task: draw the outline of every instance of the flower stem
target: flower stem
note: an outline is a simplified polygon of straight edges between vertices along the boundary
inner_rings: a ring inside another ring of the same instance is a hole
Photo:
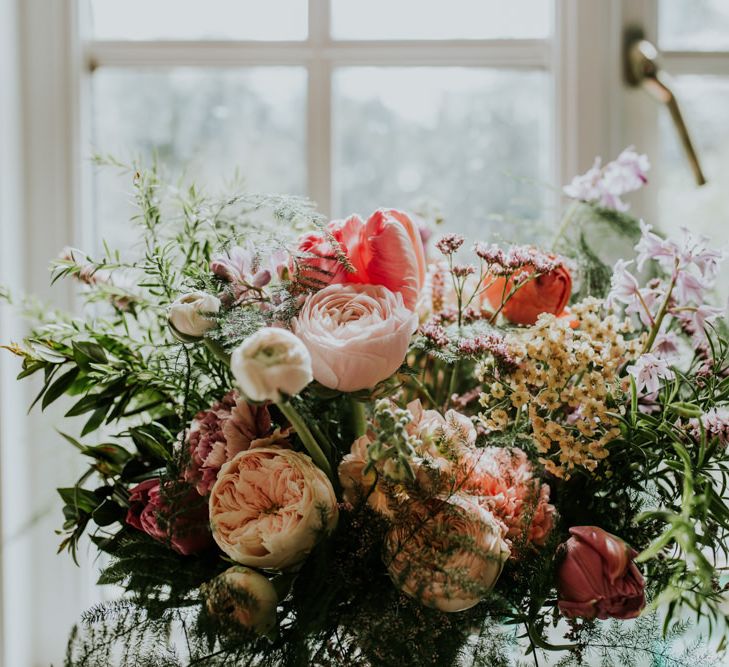
[[[367,430],[367,417],[364,403],[355,399],[355,398],[350,397],[353,417],[353,422],[355,438],[358,438],[366,434]]]
[[[650,351],[660,329],[663,320],[667,312],[672,294],[678,275],[678,270],[676,269],[666,295],[652,327],[648,338],[642,350],[642,354],[646,354]]]
[[[445,404],[447,408],[453,396],[456,391],[458,379],[459,365],[459,359],[453,365],[452,370],[449,381],[448,389],[448,393],[445,399]]]
[[[230,356],[219,343],[207,337],[203,339],[204,344],[213,354],[217,359],[229,365],[230,363]]]
[[[277,406],[295,429],[310,456],[317,466],[323,470],[332,481],[333,475],[331,466],[304,419],[298,411],[290,402],[283,401],[276,404]]]
[[[579,204],[578,202],[574,201],[570,205],[564,215],[562,221],[552,244],[552,251],[556,251],[559,242],[564,234],[565,233],[575,217]]]

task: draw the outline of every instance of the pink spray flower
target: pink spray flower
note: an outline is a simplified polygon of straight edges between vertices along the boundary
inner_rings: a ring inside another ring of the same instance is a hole
[[[252,448],[269,446],[274,444],[287,446],[288,431],[273,430],[268,408],[264,405],[250,405],[235,392],[231,391],[209,409],[198,413],[192,423],[187,439],[190,455],[190,460],[184,475],[185,480],[194,485],[200,495],[207,495],[214,484],[221,466],[240,452]]]
[[[553,527],[556,511],[554,506],[549,503],[550,488],[535,477],[532,466],[524,452],[517,448],[486,447],[474,450],[471,459],[471,466],[463,491],[474,496],[481,505],[493,513],[507,528],[507,537],[514,543],[529,543],[539,546],[544,545]]]

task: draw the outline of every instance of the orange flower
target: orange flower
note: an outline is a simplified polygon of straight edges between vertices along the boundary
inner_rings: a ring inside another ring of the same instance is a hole
[[[549,313],[560,316],[571,297],[572,280],[569,272],[563,265],[554,270],[529,280],[516,291],[511,298],[506,299],[514,287],[513,278],[507,279],[503,277],[486,277],[488,285],[484,291],[484,295],[495,309],[502,305],[502,299],[507,300],[501,312],[505,318],[514,324],[529,325],[535,324],[540,314]],[[535,270],[532,266],[528,266],[518,272],[532,274]]]

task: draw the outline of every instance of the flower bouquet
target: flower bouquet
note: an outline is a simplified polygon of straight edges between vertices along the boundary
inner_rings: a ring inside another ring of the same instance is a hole
[[[85,319],[43,314],[24,344],[9,346],[23,360],[20,377],[43,376],[37,401],[43,409],[64,395],[72,397],[65,416],[86,419],[79,436],[63,435],[89,464],[79,481],[58,490],[65,506],[62,547],[75,556],[85,534],[104,556],[99,583],[119,585],[125,594],[90,610],[68,643],[68,665],[504,665],[553,653],[561,664],[708,664],[724,644],[676,646],[691,611],[700,627],[721,638],[726,622],[725,569],[729,528],[729,364],[723,311],[705,302],[725,253],[685,230],[679,240],[664,238],[626,214],[622,196],[644,184],[648,160],[628,148],[612,163],[596,165],[564,190],[571,202],[552,248],[479,242],[469,248],[456,233],[433,238],[432,224],[397,210],[380,209],[367,218],[326,221],[305,201],[292,197],[237,195],[220,198],[165,187],[156,169],[131,170],[143,242],[138,258],[128,262],[110,250],[100,260],[67,248],[53,266],[54,277],[78,280],[90,305]],[[592,222],[635,237],[637,258],[608,268],[589,245]]]

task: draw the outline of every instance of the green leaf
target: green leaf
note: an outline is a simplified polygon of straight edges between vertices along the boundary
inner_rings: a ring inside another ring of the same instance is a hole
[[[94,431],[102,424],[109,409],[110,405],[103,405],[94,411],[84,426],[81,432],[81,437],[82,437]]]
[[[85,446],[77,440],[71,436],[60,431],[57,431],[60,435],[76,448],[83,451],[85,448]]]
[[[74,353],[74,357],[78,365],[83,367],[93,363],[107,363],[108,359],[104,349],[99,345],[95,343],[86,341],[74,341],[72,345]]]
[[[64,502],[69,506],[79,511],[91,514],[96,508],[100,504],[101,500],[94,492],[78,487],[68,487],[56,489]]]
[[[57,364],[52,366],[47,366],[45,369],[45,376],[44,383],[41,389],[32,402],[28,410],[29,414],[35,406],[42,397],[48,388],[56,372],[60,368]]]
[[[644,562],[657,556],[674,538],[674,533],[673,529],[669,529],[650,544],[649,547],[639,554],[636,558],[636,562]]]
[[[24,362],[23,366],[23,370],[17,375],[16,379],[19,380],[23,379],[32,375],[41,369],[45,367],[46,363],[45,361],[34,361]]]
[[[102,527],[107,526],[118,521],[122,522],[126,514],[126,510],[116,503],[108,499],[106,499],[93,511],[92,518],[96,524]]]
[[[101,400],[98,394],[87,394],[72,406],[65,415],[67,417],[72,417],[80,415],[95,409],[99,406]]]
[[[60,364],[65,362],[68,360],[66,356],[49,348],[47,345],[43,345],[34,341],[31,345],[33,352],[47,362],[53,364]]]
[[[95,446],[85,447],[81,450],[83,454],[98,460],[104,461],[114,465],[124,465],[133,455],[121,446],[114,443],[104,443]]]
[[[167,461],[172,459],[172,455],[170,450],[163,442],[158,439],[144,427],[139,427],[130,430],[130,434],[137,448],[142,455]]]
[[[703,414],[701,409],[697,406],[690,403],[682,402],[673,402],[668,405],[667,408],[672,411],[681,416],[688,417],[699,417]]]
[[[41,405],[43,410],[65,393],[68,388],[73,384],[79,373],[79,368],[73,367],[52,383],[48,388],[43,397]]]

